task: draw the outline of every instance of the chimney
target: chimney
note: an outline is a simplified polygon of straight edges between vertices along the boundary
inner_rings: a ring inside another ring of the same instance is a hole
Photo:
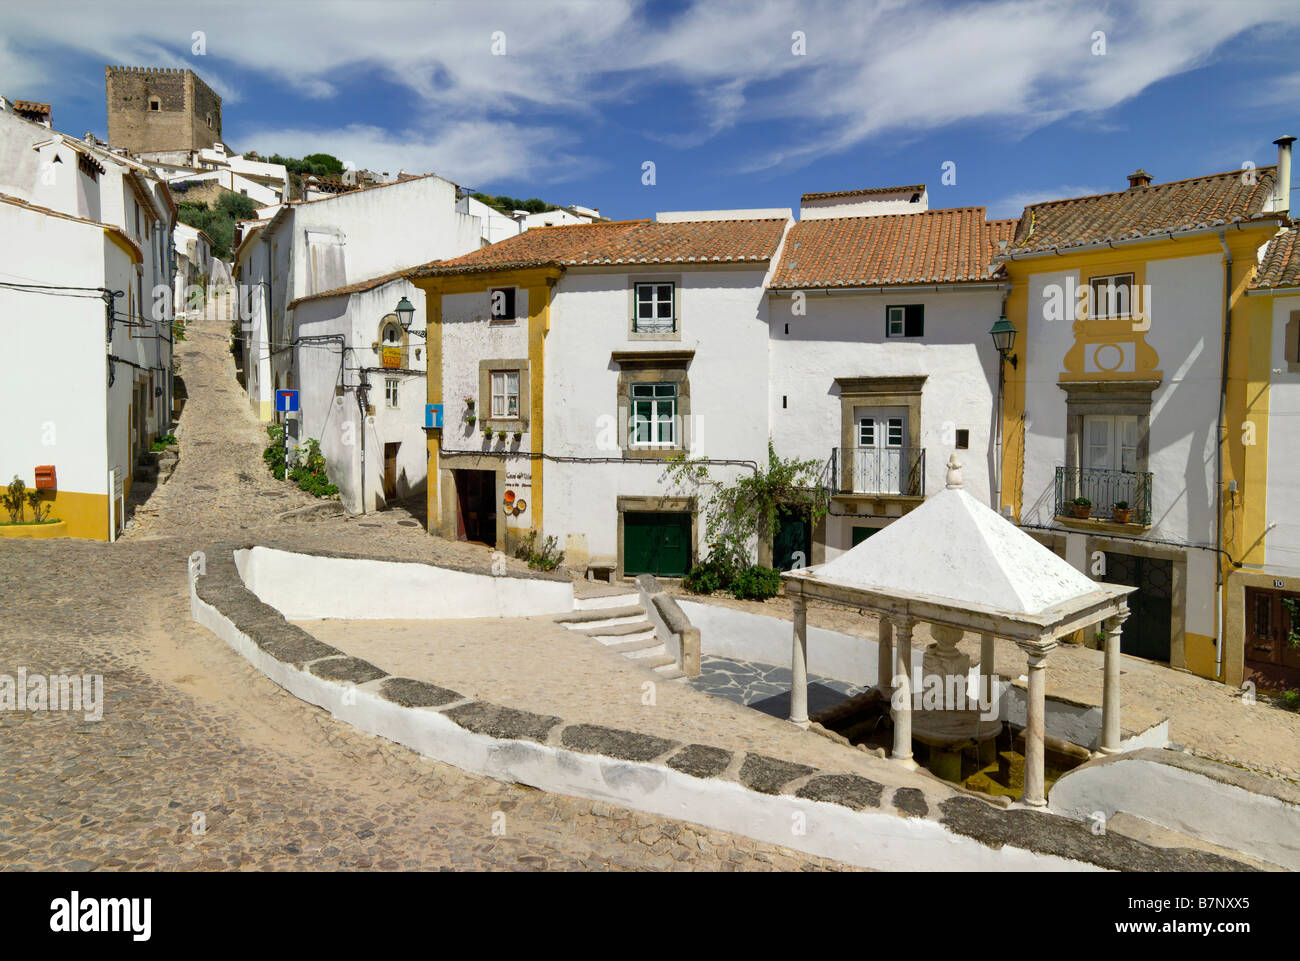
[[[1277,174],[1275,179],[1273,211],[1289,210],[1289,201],[1291,174],[1291,146],[1296,138],[1288,135],[1273,141],[1278,148]]]
[[[1151,183],[1151,175],[1143,169],[1140,168],[1128,176],[1129,186],[1130,190],[1144,187],[1148,187]]]

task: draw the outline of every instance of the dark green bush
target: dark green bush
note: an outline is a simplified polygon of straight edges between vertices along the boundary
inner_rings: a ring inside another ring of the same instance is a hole
[[[776,569],[752,565],[745,568],[737,577],[731,587],[731,592],[736,598],[746,600],[765,600],[780,594],[780,574]]]
[[[710,595],[721,588],[721,582],[715,569],[706,562],[694,566],[683,579],[682,583],[683,589],[693,594]]]

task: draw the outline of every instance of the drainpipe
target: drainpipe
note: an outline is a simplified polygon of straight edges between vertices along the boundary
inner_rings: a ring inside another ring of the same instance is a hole
[[[1223,448],[1227,437],[1226,414],[1226,400],[1230,346],[1231,324],[1232,255],[1226,241],[1225,231],[1219,230],[1218,237],[1224,254],[1223,339],[1221,354],[1221,377],[1216,449],[1216,481],[1215,504],[1216,516],[1215,539],[1216,561],[1216,660],[1215,664],[1216,678],[1222,678],[1224,627],[1224,586],[1222,552],[1223,500],[1224,473],[1223,466]]]
[[[361,514],[367,514],[366,505],[365,480],[366,474],[365,442],[366,412],[369,384],[363,374],[360,383],[355,392],[359,409],[360,419],[360,490],[361,498],[360,502]]]

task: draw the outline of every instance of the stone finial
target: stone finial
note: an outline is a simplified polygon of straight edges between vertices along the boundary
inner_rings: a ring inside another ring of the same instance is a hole
[[[947,470],[946,489],[959,489],[963,487],[962,466],[954,452],[950,457],[947,464]]]

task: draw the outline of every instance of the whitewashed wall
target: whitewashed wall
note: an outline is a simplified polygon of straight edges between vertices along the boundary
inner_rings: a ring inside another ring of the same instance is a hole
[[[921,443],[926,452],[926,495],[942,490],[957,428],[969,430],[969,450],[957,452],[964,466],[964,485],[975,498],[990,504],[993,464],[993,425],[998,358],[987,332],[998,317],[1004,292],[993,289],[966,291],[919,291],[915,293],[843,293],[807,292],[804,316],[793,315],[790,295],[772,295],[770,307],[770,415],[776,451],[783,456],[826,461],[841,443],[841,397],[834,380],[838,377],[926,376],[921,403]],[[924,336],[917,338],[885,338],[885,317],[887,305],[924,304]],[[830,539],[828,558],[849,544]],[[843,522],[846,530],[864,518],[850,517]]]
[[[569,270],[556,286],[550,333],[547,338],[546,447],[550,454],[576,456],[620,456],[620,451],[600,448],[601,417],[617,419],[619,366],[610,360],[612,350],[695,350],[688,372],[691,394],[691,434],[696,440],[690,454],[766,463],[767,425],[767,305],[763,285],[766,268],[704,269],[676,266],[635,272],[636,277],[658,273],[681,276],[681,341],[634,341],[629,338],[629,273]],[[617,496],[690,495],[694,491],[667,489],[661,479],[664,463],[652,460],[610,464],[545,464],[545,533],[565,543],[567,535],[584,535],[591,555],[617,556]],[[713,472],[718,479],[733,480],[743,468],[718,467]]]
[[[1214,543],[1214,436],[1218,415],[1219,366],[1222,292],[1221,257],[1213,255],[1148,262],[1146,279],[1152,289],[1151,324],[1146,341],[1156,350],[1164,379],[1152,395],[1149,469],[1153,473],[1152,538],[1203,544]],[[1022,524],[1050,525],[1054,508],[1054,468],[1065,464],[1066,394],[1058,385],[1064,357],[1075,341],[1070,320],[1045,321],[1041,314],[1046,284],[1079,283],[1078,271],[1033,274],[1028,289],[1029,317],[1026,451]]]
[[[1276,524],[1266,536],[1265,553],[1268,566],[1286,574],[1300,574],[1300,487],[1300,404],[1300,372],[1290,373],[1285,352],[1286,327],[1292,311],[1300,311],[1300,295],[1272,297],[1273,306],[1271,379],[1269,397],[1268,491],[1266,513],[1269,524]]]
[[[380,323],[403,295],[416,307],[411,327],[425,329],[424,296],[406,281],[395,281],[370,291],[304,302],[294,309],[299,337],[342,336],[347,350],[345,370],[341,370],[340,353],[344,344],[317,341],[300,344],[294,351],[296,363],[293,379],[300,389],[301,442],[310,437],[320,441],[330,480],[340,488],[340,500],[350,513],[380,509],[387,503],[383,493],[384,444],[399,443],[397,495],[401,499],[424,490],[427,478],[427,447],[422,426],[427,384],[423,374],[387,373],[380,370],[368,370],[369,399],[376,412],[364,420],[365,463],[364,508],[362,501],[361,464],[362,421],[354,390],[338,396],[335,389],[338,384],[357,385],[361,368],[381,368],[381,358],[370,346],[378,340]],[[426,365],[425,342],[412,334],[407,355],[408,369],[423,371]],[[400,380],[398,408],[387,408],[384,381],[388,375]]]

